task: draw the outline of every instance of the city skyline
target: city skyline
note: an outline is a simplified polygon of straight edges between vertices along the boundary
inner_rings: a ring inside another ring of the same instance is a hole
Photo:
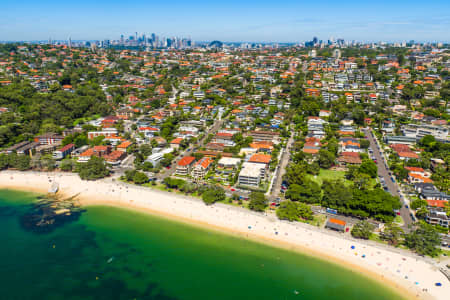
[[[38,3],[27,0],[20,3],[4,3],[4,9],[0,14],[0,41],[23,41],[52,39],[57,40],[94,40],[115,39],[122,34],[132,34],[136,31],[146,33],[159,32],[160,36],[170,37],[177,36],[190,37],[194,41],[204,41],[219,40],[226,42],[296,42],[308,40],[313,36],[317,36],[321,39],[342,38],[346,40],[399,42],[407,40],[449,42],[450,34],[447,30],[450,24],[450,5],[444,1],[430,1],[426,3],[415,1],[377,2],[377,6],[350,1],[314,3],[286,1],[279,3],[248,1],[244,3],[230,1],[226,4],[208,3],[204,1],[195,1],[188,3],[177,1],[167,4],[136,1],[125,6],[117,1],[102,1],[90,2],[83,0],[76,3],[58,3],[52,0],[42,1]]]

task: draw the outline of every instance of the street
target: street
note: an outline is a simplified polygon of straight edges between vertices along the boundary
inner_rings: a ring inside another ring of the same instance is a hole
[[[205,141],[210,133],[211,134],[212,134],[218,131],[221,127],[224,121],[224,120],[220,119],[222,120],[216,120],[209,130],[206,132],[202,139],[198,141],[195,145],[189,145],[189,146],[186,150],[181,153],[173,160],[171,166],[170,164],[170,169],[164,169],[164,172],[157,175],[158,180],[162,180],[168,177],[172,176],[176,169],[177,164],[180,159],[186,156],[188,156],[195,152],[193,148],[199,148],[204,146]]]
[[[294,134],[292,133],[288,140],[286,144],[286,147],[282,150],[283,152],[279,163],[278,166],[276,174],[273,176],[276,176],[270,195],[270,200],[275,200],[279,195],[284,174],[285,174],[287,165],[288,165],[291,154],[290,150],[292,145],[294,141]]]
[[[379,176],[384,178],[387,187],[390,193],[394,196],[400,197],[399,191],[400,189],[397,182],[393,182],[389,173],[387,166],[386,160],[381,152],[375,137],[373,134],[372,130],[363,129],[363,131],[370,142],[370,146],[373,151],[373,154],[377,161],[378,173]],[[410,212],[408,208],[407,209],[403,200],[402,201],[402,206],[400,210],[400,214],[404,221],[403,230],[406,232],[410,230],[410,225],[412,225],[413,221],[410,215]]]

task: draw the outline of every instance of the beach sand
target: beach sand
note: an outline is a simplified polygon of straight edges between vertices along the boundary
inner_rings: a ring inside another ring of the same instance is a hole
[[[97,181],[82,181],[77,174],[36,172],[0,171],[0,187],[46,193],[54,181],[59,184],[59,193],[69,196],[77,195],[83,205],[112,205],[146,212],[233,234],[261,242],[311,255],[344,266],[353,271],[372,278],[395,290],[407,299],[450,299],[450,284],[448,280],[431,261],[419,257],[408,251],[353,239],[338,233],[314,227],[303,223],[280,221],[274,215],[259,214],[238,207],[222,204],[207,206],[199,199],[127,184],[109,178]],[[443,283],[439,288],[434,284],[438,282]]]

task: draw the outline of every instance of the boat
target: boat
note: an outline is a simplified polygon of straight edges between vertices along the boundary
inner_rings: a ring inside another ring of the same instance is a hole
[[[107,262],[108,264],[112,262],[114,260],[114,256],[113,256],[107,260]]]
[[[294,294],[298,295],[299,293],[299,291],[295,290],[294,289]]]

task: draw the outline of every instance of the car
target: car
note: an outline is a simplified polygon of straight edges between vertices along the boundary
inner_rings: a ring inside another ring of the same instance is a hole
[[[166,169],[171,169],[171,166],[167,166]]]
[[[229,189],[234,192],[235,191],[237,190],[233,188]]]
[[[409,209],[409,206],[407,205],[404,206],[406,207],[404,208]]]

